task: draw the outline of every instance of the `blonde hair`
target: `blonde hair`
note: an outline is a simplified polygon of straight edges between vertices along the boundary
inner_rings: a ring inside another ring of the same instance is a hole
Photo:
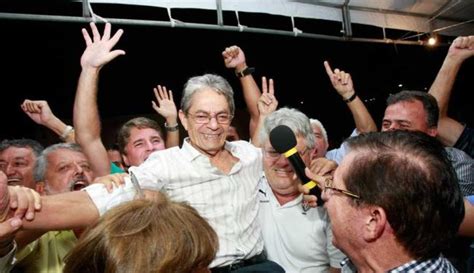
[[[214,258],[218,248],[218,240],[215,232],[205,219],[200,216],[196,210],[187,204],[175,202],[165,197],[153,201],[147,200],[135,200],[118,206],[110,210],[93,227],[89,228],[66,258],[64,273],[118,273],[125,272],[162,273],[166,272],[185,273],[190,273],[198,269],[207,268]]]

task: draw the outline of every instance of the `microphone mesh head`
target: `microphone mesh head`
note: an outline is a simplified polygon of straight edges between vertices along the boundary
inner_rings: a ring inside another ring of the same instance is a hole
[[[284,125],[280,125],[271,130],[269,137],[270,141],[270,142],[274,149],[279,153],[284,153],[291,149],[295,147],[297,143],[296,138],[293,132],[288,126]]]

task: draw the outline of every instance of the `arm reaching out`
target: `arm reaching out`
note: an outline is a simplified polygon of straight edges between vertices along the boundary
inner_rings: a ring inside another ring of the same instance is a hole
[[[325,69],[330,80],[334,88],[347,104],[351,112],[357,129],[359,133],[364,133],[377,131],[377,128],[373,119],[362,101],[356,94],[354,88],[352,80],[350,74],[340,70],[337,68],[333,70],[332,69],[327,61],[324,62]]]
[[[30,221],[34,219],[35,213],[41,209],[40,197],[38,193],[31,189],[19,186],[7,186],[7,176],[2,172],[0,172],[0,258],[10,253],[14,246],[13,241],[23,223],[22,220]]]
[[[103,35],[101,36],[95,24],[91,22],[92,38],[86,29],[82,29],[82,33],[87,46],[81,58],[81,64],[82,70],[79,78],[74,105],[74,112],[73,116],[74,126],[76,130],[76,141],[80,144],[90,163],[95,176],[100,176],[110,174],[110,164],[106,150],[100,136],[101,130],[100,120],[97,102],[97,98],[99,74],[100,69],[106,64],[117,57],[126,53],[122,50],[111,50],[118,42],[124,31],[118,30],[111,38],[111,26],[108,22],[105,26]]]
[[[155,111],[159,114],[165,118],[166,142],[166,148],[174,147],[175,146],[179,146],[179,131],[177,117],[177,108],[174,102],[172,90],[168,90],[165,86],[158,85],[154,88],[154,92],[157,103],[154,101],[152,101],[152,106]]]
[[[68,126],[62,121],[54,115],[49,106],[47,101],[43,100],[31,100],[25,99],[21,105],[21,109],[36,123],[46,127],[54,132],[66,142],[71,143],[75,143],[75,138],[74,131],[70,129],[69,133],[67,132]],[[66,131],[66,134],[63,138],[63,135]]]

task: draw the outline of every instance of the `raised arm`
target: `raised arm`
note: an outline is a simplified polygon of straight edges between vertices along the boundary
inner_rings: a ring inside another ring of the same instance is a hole
[[[51,130],[55,133],[64,141],[70,143],[75,143],[75,136],[74,131],[71,126],[66,125],[63,121],[56,117],[50,108],[47,101],[43,100],[30,100],[26,99],[21,105],[21,109],[36,123],[46,127]]]
[[[123,32],[120,28],[111,38],[111,26],[108,22],[105,26],[103,35],[101,36],[95,24],[91,22],[92,38],[86,29],[82,28],[82,33],[87,46],[81,58],[81,66],[82,68],[78,83],[74,105],[73,121],[76,132],[76,141],[80,144],[90,163],[95,176],[102,176],[110,173],[110,164],[106,150],[100,136],[101,130],[100,120],[97,102],[98,82],[100,69],[106,64],[118,56],[126,53],[122,50],[112,50],[119,40]]]
[[[166,142],[166,148],[174,147],[175,146],[179,146],[179,125],[177,119],[177,108],[175,103],[174,103],[172,90],[167,90],[166,86],[157,85],[157,87],[153,89],[157,103],[154,101],[152,101],[152,107],[157,113],[165,118]]]
[[[249,130],[250,136],[254,136],[255,129],[257,126],[259,118],[259,113],[257,105],[261,94],[261,92],[258,86],[251,73],[246,75],[242,75],[241,71],[242,72],[248,68],[246,62],[246,58],[244,53],[240,47],[233,45],[234,46],[227,47],[222,53],[224,60],[225,65],[227,68],[234,69],[234,71],[239,78],[241,85],[244,97],[250,116]]]
[[[455,39],[450,47],[443,63],[429,91],[429,94],[433,95],[437,100],[440,112],[440,115],[438,127],[438,137],[446,146],[452,146],[456,143],[464,128],[462,124],[455,120],[447,116],[448,107],[452,89],[458,72],[463,62],[470,57],[474,56],[474,36],[468,36],[466,37],[459,37]]]
[[[359,133],[375,132],[377,129],[375,122],[362,101],[356,94],[350,74],[340,70],[336,68],[337,69],[332,70],[332,69],[327,61],[324,62],[325,69],[332,84],[338,93],[343,99],[347,104],[351,112],[357,129]]]

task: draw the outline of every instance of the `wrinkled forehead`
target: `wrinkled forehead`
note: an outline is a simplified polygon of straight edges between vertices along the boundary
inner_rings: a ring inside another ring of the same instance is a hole
[[[216,113],[225,112],[229,113],[230,109],[229,103],[224,95],[210,88],[204,88],[194,93],[191,98],[190,110],[195,112],[196,111],[201,111],[211,113]]]
[[[36,158],[34,154],[32,149],[28,147],[21,147],[11,146],[0,152],[0,160],[10,160],[16,158]]]
[[[403,101],[395,103],[391,105],[388,105],[385,111],[384,115],[384,119],[394,119],[412,121],[416,120],[420,120],[427,121],[427,114],[423,106],[422,102],[416,100],[411,101]]]
[[[307,148],[306,141],[305,137],[299,134],[295,136],[297,137],[296,138],[297,143],[296,146],[297,150],[301,152]],[[271,145],[270,138],[267,138],[264,143],[264,146],[262,146],[266,149],[273,149],[273,146]]]
[[[142,128],[134,127],[130,130],[129,143],[137,140],[140,139],[160,138],[161,140],[161,136],[160,132],[159,132],[153,128],[148,128],[150,127]]]
[[[48,154],[47,159],[48,159],[48,163],[53,164],[58,164],[62,162],[88,162],[88,161],[85,155],[81,152],[68,149],[58,149]]]

